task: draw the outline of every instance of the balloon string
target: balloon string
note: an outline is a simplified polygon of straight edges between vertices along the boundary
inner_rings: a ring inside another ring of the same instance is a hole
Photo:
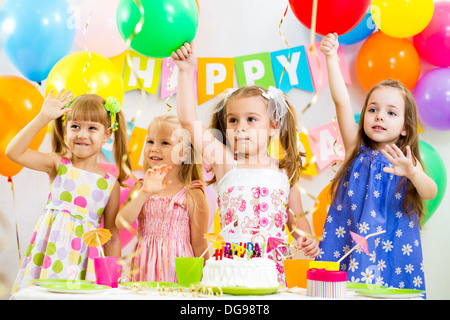
[[[15,226],[16,240],[18,251],[19,261],[19,265],[21,265],[21,252],[19,238],[18,226],[17,215],[15,215]],[[11,177],[12,176],[8,176],[8,181],[11,185],[11,189],[13,198],[13,202],[14,212],[15,210],[15,194],[13,181]]]
[[[168,108],[167,112],[168,111],[172,110],[172,106],[168,104],[168,100],[172,97],[175,91],[174,87],[172,86],[173,76],[174,76],[172,66],[171,68],[170,61],[171,57],[170,57],[166,60],[166,64],[168,68],[171,73],[170,77],[167,79],[166,86],[170,91],[171,92],[169,96],[167,97],[165,103]]]
[[[141,99],[140,105],[137,111],[130,121],[128,125],[134,124],[136,120],[142,113],[144,107],[144,103],[146,98],[146,93],[144,89],[144,83],[142,79],[138,75],[137,68],[135,67],[128,50],[126,52],[126,60],[134,76],[137,81],[138,86],[140,87]],[[126,41],[126,45],[130,48],[131,47],[131,43],[135,36],[141,32],[143,25],[145,21],[145,10],[140,0],[133,0],[139,10],[140,14],[140,18],[138,22],[137,22],[133,31]]]
[[[280,36],[283,40],[288,48],[289,52],[288,53],[288,57],[286,62],[283,67],[278,86],[280,89],[283,76],[286,70],[286,65],[289,63],[290,59],[291,52],[290,51],[290,47],[287,41],[283,35],[281,31],[281,26],[287,13],[289,7],[289,3],[286,8],[283,16],[280,21],[278,28],[279,34]]]
[[[85,83],[87,87],[86,95],[87,94],[91,92],[91,88],[90,84],[87,80],[85,76],[85,74],[87,70],[90,66],[92,60],[92,56],[91,53],[85,43],[84,45],[84,49],[88,55],[89,60],[88,61],[86,65],[82,70],[83,80]],[[83,37],[85,37],[87,33],[87,30],[89,26],[92,16],[92,9],[91,9],[87,20],[83,30]]]

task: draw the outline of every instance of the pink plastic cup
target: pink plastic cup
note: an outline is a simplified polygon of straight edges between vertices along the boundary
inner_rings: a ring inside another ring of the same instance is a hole
[[[101,285],[105,285],[109,286],[113,288],[118,288],[118,281],[121,276],[122,269],[122,265],[117,263],[118,257],[106,256],[108,257],[98,257],[94,258],[94,264],[96,279],[96,283]]]

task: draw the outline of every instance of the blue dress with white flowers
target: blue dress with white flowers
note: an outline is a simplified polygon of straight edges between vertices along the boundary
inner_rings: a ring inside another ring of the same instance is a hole
[[[356,245],[351,236],[350,231],[365,237],[373,233],[385,230],[386,232],[367,239],[369,252],[369,256],[358,248],[341,262],[341,270],[347,271],[348,281],[382,285],[390,287],[425,290],[425,285],[422,252],[418,220],[416,214],[410,219],[402,209],[406,188],[405,182],[399,187],[403,177],[383,172],[383,168],[392,165],[380,151],[375,149],[370,149],[363,145],[349,169],[345,178],[341,192],[337,195],[329,209],[323,232],[324,239],[320,243],[321,254],[315,260],[330,261],[337,261]]]

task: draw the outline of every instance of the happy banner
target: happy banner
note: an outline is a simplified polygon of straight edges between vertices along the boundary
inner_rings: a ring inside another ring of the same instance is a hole
[[[237,80],[238,87],[249,85],[258,85],[266,88],[272,86],[279,88],[286,93],[295,87],[310,92],[319,91],[328,83],[325,58],[318,48],[320,43],[316,43],[316,53],[311,52],[309,45],[296,47],[272,52],[265,52],[231,58],[216,57],[198,57],[197,71],[194,77],[194,86],[197,92],[198,104],[200,105],[221,93],[226,89],[235,87],[235,75]],[[125,91],[143,89],[151,94],[155,94],[158,86],[161,81],[161,99],[166,98],[176,94],[177,78],[178,69],[170,57],[162,59],[145,57],[133,51],[127,51],[131,59],[124,59],[124,54],[110,59],[118,66],[123,65],[123,79]],[[348,67],[341,47],[338,51],[340,66],[345,82],[351,84]]]

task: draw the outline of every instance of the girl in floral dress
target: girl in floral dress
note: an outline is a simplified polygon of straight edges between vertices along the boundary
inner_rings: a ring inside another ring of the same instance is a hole
[[[320,244],[321,253],[318,260],[336,261],[355,245],[352,241],[350,230],[364,237],[377,232],[385,232],[368,239],[369,256],[361,250],[356,250],[341,263],[341,269],[347,270],[349,281],[412,289],[425,289],[422,251],[420,240],[420,220],[424,216],[422,199],[433,199],[437,192],[437,184],[423,171],[419,149],[417,129],[417,107],[411,94],[399,81],[387,80],[374,86],[369,92],[362,110],[358,126],[354,119],[349,97],[339,69],[337,55],[338,43],[336,34],[329,34],[322,40],[321,51],[326,54],[331,93],[336,107],[337,117],[346,152],[345,161],[331,184],[334,195],[328,214],[323,233],[325,238]]]
[[[128,228],[138,217],[139,226],[138,231],[139,236],[135,251],[135,255],[131,262],[131,281],[138,281],[177,282],[175,263],[175,257],[189,257],[200,256],[208,246],[204,234],[208,232],[209,210],[203,187],[202,168],[201,162],[182,129],[176,117],[172,115],[164,115],[155,118],[149,126],[144,149],[144,165],[145,177],[133,187],[129,194],[129,199],[120,211],[116,219],[117,225],[120,229]],[[205,260],[210,256],[205,254]]]
[[[282,92],[272,87],[267,90],[258,86],[248,86],[226,92],[214,110],[211,128],[214,132],[205,129],[197,119],[192,84],[192,79],[196,62],[191,46],[187,43],[171,55],[179,69],[178,78],[177,101],[178,118],[184,128],[189,131],[194,145],[211,166],[215,175],[212,182],[217,181],[219,212],[222,228],[229,227],[222,233],[225,241],[238,243],[251,241],[254,236],[256,241],[261,242],[255,235],[261,234],[263,238],[274,237],[285,238],[287,234],[286,224],[293,233],[299,247],[303,249],[306,256],[315,257],[318,253],[318,243],[314,239],[300,236],[305,233],[312,233],[309,224],[303,213],[299,189],[295,185],[299,179],[301,164],[301,154],[297,145],[298,135],[296,127],[295,110]],[[266,255],[276,262],[280,284],[285,284],[283,259],[275,249]],[[280,161],[269,156],[268,147],[271,140],[279,140],[283,151],[283,157]],[[286,210],[287,206],[299,217],[295,217]],[[285,247],[280,247],[279,251],[286,252]]]
[[[32,279],[85,279],[90,275],[94,279],[93,263],[88,263],[89,259],[98,256],[97,250],[90,250],[82,240],[83,234],[98,227],[104,216],[104,227],[110,230],[112,235],[111,239],[104,247],[105,256],[121,256],[121,249],[119,232],[114,223],[119,208],[120,196],[120,183],[126,179],[124,167],[130,164],[121,161],[127,149],[125,120],[118,101],[113,96],[106,100],[94,94],[86,94],[72,100],[73,96],[69,91],[60,90],[53,98],[54,91],[52,89],[43,105],[41,112],[23,129],[11,141],[7,148],[7,155],[14,161],[28,168],[45,172],[49,175],[51,185],[48,200],[43,214],[37,223],[12,289],[12,293],[30,285]],[[118,179],[102,171],[97,161],[103,144],[108,141],[114,132],[115,158],[119,168]],[[27,148],[34,136],[52,120],[52,153],[42,153]]]

